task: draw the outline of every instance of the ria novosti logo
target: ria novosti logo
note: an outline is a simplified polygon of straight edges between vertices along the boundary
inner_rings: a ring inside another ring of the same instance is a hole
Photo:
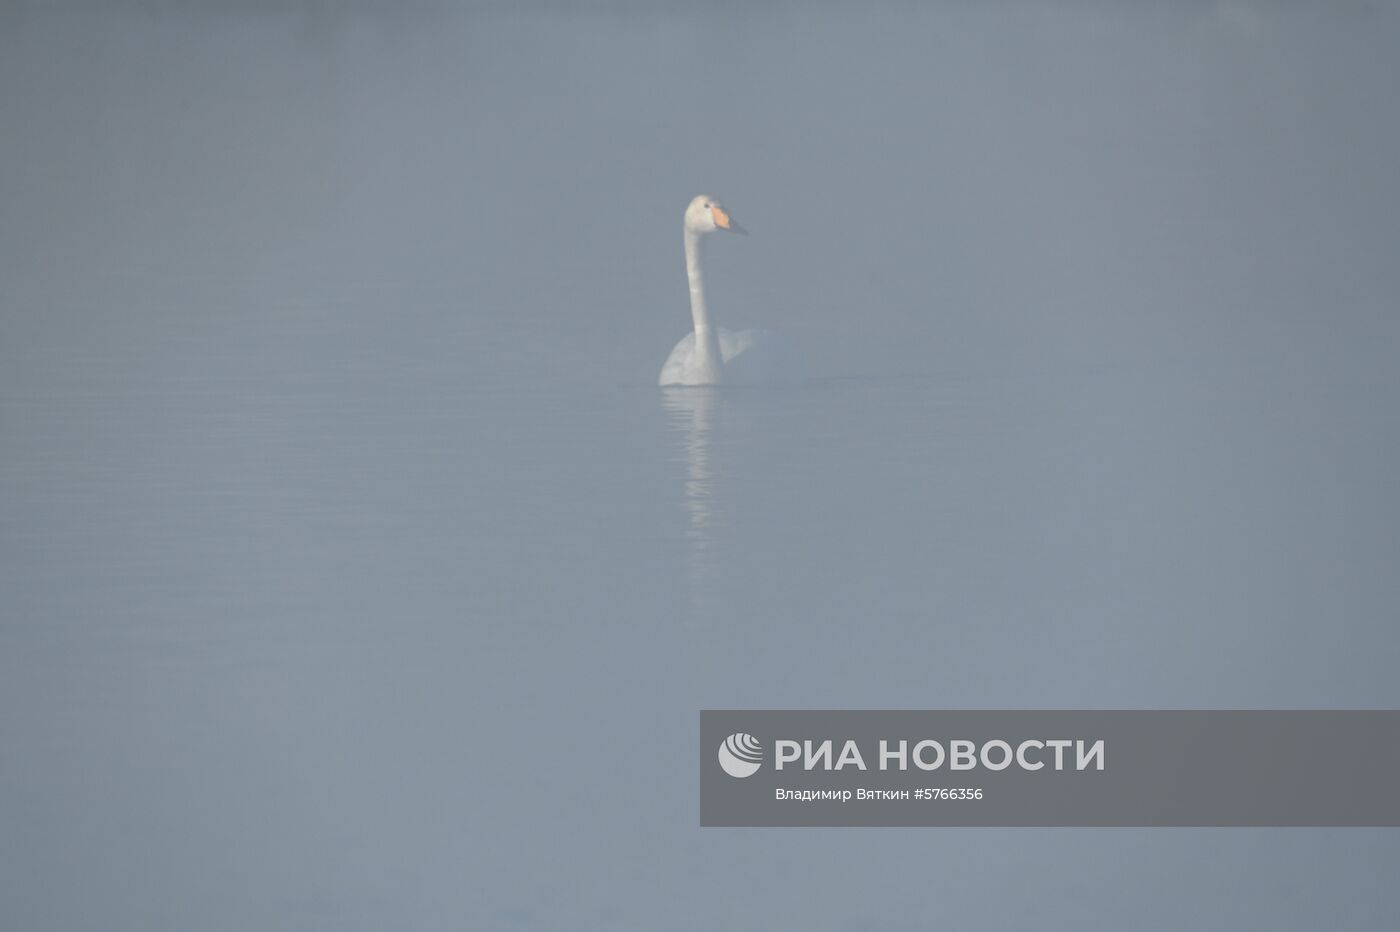
[[[874,763],[879,771],[909,771],[911,764],[919,771],[965,771],[980,768],[993,773],[1013,767],[1025,771],[1038,771],[1050,766],[1054,771],[1075,770],[1105,770],[1105,738],[1090,741],[1082,738],[1026,739],[1013,746],[1008,740],[992,739],[979,744],[972,739],[922,739],[910,746],[910,739],[880,739]],[[867,760],[872,751],[868,744],[864,751],[856,739],[795,740],[775,739],[773,769],[780,772],[794,765],[804,771],[870,770]],[[720,745],[717,756],[723,770],[733,778],[745,779],[760,770],[764,756],[763,746],[751,733],[737,732],[729,735]]]
[[[742,779],[750,776],[758,770],[762,762],[763,750],[761,743],[749,733],[735,733],[728,736],[721,744],[718,751],[718,759],[722,768],[729,776]]]

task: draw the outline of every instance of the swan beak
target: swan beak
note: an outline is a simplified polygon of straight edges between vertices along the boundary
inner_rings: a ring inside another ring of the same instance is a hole
[[[712,217],[717,228],[745,235],[749,232],[738,224],[732,221],[729,215],[719,207],[711,207]]]

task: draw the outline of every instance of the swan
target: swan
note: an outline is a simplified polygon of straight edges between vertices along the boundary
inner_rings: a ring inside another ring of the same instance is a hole
[[[661,368],[658,385],[700,386],[726,384],[774,384],[797,380],[799,371],[796,353],[776,333],[764,330],[729,331],[715,326],[706,305],[701,258],[701,237],[718,230],[747,235],[746,230],[733,221],[717,198],[701,194],[690,202],[684,214],[684,245],[694,331],[678,342]]]

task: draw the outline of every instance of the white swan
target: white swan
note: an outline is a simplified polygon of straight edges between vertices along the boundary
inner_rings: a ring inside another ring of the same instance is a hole
[[[676,344],[662,368],[658,381],[659,385],[773,384],[797,380],[800,374],[797,355],[778,335],[766,330],[730,331],[714,326],[705,301],[700,242],[703,235],[719,230],[747,234],[745,230],[733,221],[717,199],[702,194],[691,201],[684,215],[684,244],[694,330]]]

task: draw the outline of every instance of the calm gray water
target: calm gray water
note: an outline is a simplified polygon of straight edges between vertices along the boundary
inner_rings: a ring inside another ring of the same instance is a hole
[[[116,12],[13,6],[0,26],[0,927],[20,929],[463,929],[1382,928],[1395,922],[1400,835],[1382,830],[699,830],[695,739],[700,707],[1394,707],[1400,703],[1400,493],[1397,128],[1385,115],[1400,87],[1395,8],[1226,5],[879,8],[872,12],[473,12],[147,4]],[[711,300],[725,324],[779,328],[804,347],[816,377],[806,386],[772,390],[657,389],[655,371],[688,325],[678,223],[688,197],[712,187],[754,235],[710,243]]]

